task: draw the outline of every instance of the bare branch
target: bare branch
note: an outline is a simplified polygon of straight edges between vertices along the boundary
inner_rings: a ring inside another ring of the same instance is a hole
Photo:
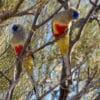
[[[4,51],[1,55],[0,53],[0,57],[2,57],[7,51],[10,47],[10,44]]]
[[[12,11],[7,12],[1,15],[0,16],[0,23],[1,23],[6,20],[13,16],[15,14],[16,14],[19,8],[24,1],[25,0],[19,0],[18,4],[16,5],[14,10]]]
[[[4,77],[9,83],[10,84],[11,84],[12,80],[9,79],[4,73],[0,71],[0,75]]]
[[[72,41],[70,46],[72,46],[69,48],[72,48],[75,43],[79,40],[83,29],[86,24],[89,20],[90,17],[95,9],[95,7],[93,5],[86,17],[84,21],[84,22],[80,28],[80,31],[79,29],[77,36],[76,34],[76,38]],[[95,3],[96,5],[98,1],[98,0],[96,0]]]
[[[87,52],[83,58],[83,59],[80,63],[76,65],[75,69],[71,72],[72,74],[77,70],[81,68],[81,67],[87,60],[90,56],[89,55],[92,51],[91,52]],[[65,78],[62,80],[56,85],[51,89],[43,94],[43,95],[39,97],[41,99],[48,94],[54,89],[62,83],[66,81],[68,79],[66,78]],[[69,75],[69,77],[70,77],[70,76]]]
[[[44,97],[55,89],[59,84],[56,85],[46,92],[41,96],[40,95],[39,99],[40,100]]]
[[[42,46],[38,48],[32,52],[31,50],[30,53],[31,54],[33,54],[37,52],[50,45],[51,45],[57,41],[66,34],[63,34],[61,35],[57,38],[49,42],[48,42]]]
[[[37,90],[37,85],[33,76],[29,76],[29,79],[33,87],[34,92],[38,100],[39,96],[38,89]]]
[[[98,94],[98,95],[95,99],[95,100],[99,100],[100,98],[100,94]]]
[[[40,84],[39,83],[40,86],[44,84],[49,76],[52,72],[53,70],[54,72],[54,70],[57,66],[57,65],[52,68],[52,69],[46,76]]]
[[[21,5],[24,1],[25,0],[19,0],[19,1],[15,7],[15,10],[14,8],[13,13],[16,13],[20,7]]]
[[[92,5],[96,7],[97,5],[91,0],[88,1],[92,4]]]
[[[63,6],[60,6],[51,16],[41,23],[37,25],[34,26],[37,28],[38,28],[45,24],[46,23],[53,18],[55,14],[56,14],[60,11]]]
[[[92,16],[91,18],[90,16],[89,22],[92,22],[94,19],[98,24],[100,27],[100,20],[98,16]]]
[[[84,87],[78,94],[71,98],[71,100],[74,100],[72,99],[77,100],[81,100],[79,99],[83,96],[82,95],[86,93],[86,92],[89,88],[89,86],[91,82],[94,78],[97,72],[96,70],[93,74],[94,75],[90,75],[92,76],[88,79],[87,79],[86,83]]]
[[[69,0],[56,0],[66,9],[68,9],[69,5]]]
[[[80,5],[81,1],[82,0],[78,0],[78,2],[76,6],[76,9],[78,9]]]
[[[18,78],[14,81],[12,81],[11,85],[10,85],[6,95],[5,100],[11,100],[12,98],[13,92],[15,88],[16,85],[19,81],[23,75],[23,73],[21,73],[19,78]]]
[[[39,48],[35,50],[32,52],[30,53],[34,53],[33,54],[37,52],[50,45],[57,41],[59,39],[55,39],[45,44]]]
[[[66,81],[68,79],[64,78],[61,82],[56,85],[51,89],[46,92],[41,96],[39,98],[40,100],[47,95],[53,90],[57,87],[62,83]],[[82,66],[84,64],[85,60],[83,61],[77,66],[78,67],[71,72],[74,73],[78,68],[79,70],[80,66]]]
[[[100,9],[100,4],[97,6],[95,11],[98,12]]]
[[[35,4],[29,8],[21,12],[16,13],[13,17],[15,17],[27,15],[34,15],[36,13],[34,12],[30,13],[29,11],[34,10],[32,9],[36,9],[34,8],[40,3],[36,4]]]

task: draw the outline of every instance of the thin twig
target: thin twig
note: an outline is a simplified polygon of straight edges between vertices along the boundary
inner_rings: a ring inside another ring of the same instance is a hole
[[[67,8],[71,5],[69,5],[69,0],[64,0],[66,1],[62,0],[57,0],[65,9],[69,9]]]
[[[10,44],[4,51],[4,52],[0,54],[0,57],[2,57],[7,51],[10,47]]]
[[[78,2],[76,6],[76,9],[78,9],[80,5],[81,1],[82,0],[78,0]]]
[[[34,26],[37,28],[38,28],[42,26],[54,17],[55,13],[56,14],[60,11],[63,6],[60,6],[51,16],[41,23],[37,25]]]
[[[86,17],[83,24],[82,25],[79,30],[77,36],[76,34],[76,38],[71,42],[71,47],[70,48],[74,47],[73,46],[80,38],[82,31],[86,24],[89,20],[90,17],[95,9],[95,7],[93,5]],[[95,3],[96,5],[98,1],[98,0],[96,0]]]
[[[12,81],[12,80],[7,77],[4,73],[0,71],[0,75],[4,77],[9,83],[10,85]]]
[[[19,0],[19,1],[15,7],[15,10],[14,8],[13,13],[16,13],[24,1],[25,0]]]
[[[41,83],[39,83],[40,86],[44,84],[49,76],[52,72],[53,70],[54,72],[54,70],[57,66],[58,65],[54,66],[50,72],[49,73],[48,72],[46,76]]]
[[[16,14],[21,5],[24,1],[25,0],[19,0],[19,1],[16,5],[13,11],[6,12],[1,15],[0,16],[0,23],[1,23],[6,20],[13,16],[15,14]]]
[[[38,5],[36,4],[33,5],[29,8],[21,12],[16,13],[13,17],[15,17],[27,15],[34,15],[36,13],[34,12],[30,13],[29,11],[33,10],[31,9],[36,9],[34,8]],[[39,3],[38,2],[38,4],[39,4]]]
[[[80,98],[81,98],[83,94],[85,94],[88,89],[89,89],[89,86],[91,82],[94,78],[97,72],[96,70],[93,74],[94,75],[90,75],[92,76],[88,79],[87,80],[85,85],[83,89],[76,95],[71,98],[71,100],[80,100]]]
[[[23,73],[21,73],[19,78],[18,78],[14,81],[13,81],[9,87],[9,88],[6,95],[5,100],[11,100],[12,98],[13,92],[15,88],[16,85],[19,81],[23,75]]]
[[[88,1],[92,4],[92,5],[96,7],[97,5],[91,0]]]

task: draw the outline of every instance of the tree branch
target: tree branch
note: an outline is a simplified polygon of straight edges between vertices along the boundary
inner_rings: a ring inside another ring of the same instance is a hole
[[[92,5],[96,7],[98,5],[95,3],[91,0],[88,1],[92,4]]]
[[[85,94],[88,89],[89,89],[89,86],[91,82],[94,78],[97,72],[96,70],[93,74],[94,75],[90,75],[92,76],[88,79],[87,80],[85,85],[83,89],[76,95],[71,98],[71,100],[80,100],[80,98],[81,98],[83,94]]]
[[[11,46],[9,45],[4,51],[4,52],[0,54],[0,57],[2,57],[8,50]]]
[[[78,0],[78,2],[76,6],[76,9],[78,9],[80,5],[81,1],[82,0]]]
[[[19,0],[19,1],[15,7],[15,8],[12,13],[16,14],[15,13],[17,12],[21,5],[24,1],[25,0]]]
[[[69,0],[56,0],[66,9],[70,8],[69,7]]]
[[[41,23],[37,25],[34,26],[37,28],[38,28],[44,25],[45,24],[54,17],[54,15],[58,13],[60,11],[63,6],[60,6],[51,16]]]
[[[10,85],[12,81],[12,80],[9,79],[4,73],[0,71],[0,76],[3,76],[9,83]]]
[[[19,0],[19,1],[15,7],[16,8],[12,11],[7,12],[1,15],[0,16],[0,23],[1,23],[6,20],[13,16],[15,14],[16,14],[19,8],[24,1],[25,0]]]
[[[90,17],[95,9],[95,7],[93,5],[86,17],[84,21],[84,22],[80,28],[80,31],[79,29],[77,36],[76,34],[76,38],[72,41],[71,40],[70,50],[73,46],[80,38],[82,31],[86,24],[88,22]],[[98,0],[96,0],[95,3],[96,5],[98,1]]]
[[[73,74],[75,71],[76,73],[76,70],[80,69],[83,64],[87,61],[90,56],[89,56],[91,52],[92,54],[92,51],[90,52],[91,51],[87,52],[86,53],[83,58],[83,59],[80,63],[76,65],[74,70],[70,72]],[[54,87],[43,94],[41,94],[43,95],[39,97],[40,99],[40,100],[48,94],[54,89],[62,83],[66,81],[68,79],[66,78],[65,78],[62,80],[56,85]],[[70,77],[70,76],[69,75],[69,77]],[[72,98],[72,100],[73,100],[73,99]]]
[[[12,83],[10,85],[6,95],[5,100],[12,100],[13,92],[15,88],[16,85],[19,81],[23,75],[23,73],[21,73],[20,76],[21,77],[19,77],[14,81],[12,81]]]

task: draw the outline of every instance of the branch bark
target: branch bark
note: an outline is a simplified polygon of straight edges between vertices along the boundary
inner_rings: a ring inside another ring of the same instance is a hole
[[[83,96],[81,95],[84,95],[89,88],[89,86],[91,82],[94,78],[97,72],[96,70],[93,74],[92,76],[91,74],[91,76],[89,79],[88,78],[84,87],[78,94],[71,98],[71,100],[81,100],[79,99]]]
[[[0,71],[0,77],[3,76],[9,83],[10,85],[12,81],[12,80],[7,77],[4,73]]]
[[[24,1],[25,0],[19,0],[19,1],[15,7],[16,8],[12,11],[7,12],[1,15],[0,16],[0,23],[1,23],[6,20],[13,16],[15,14],[16,14],[21,5]]]

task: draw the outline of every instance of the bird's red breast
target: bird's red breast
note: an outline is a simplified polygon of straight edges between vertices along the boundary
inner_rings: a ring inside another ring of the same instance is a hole
[[[64,35],[64,31],[68,29],[68,26],[66,25],[55,24],[54,27],[57,32],[58,33],[54,33],[53,36],[56,38],[62,35],[63,33]]]
[[[15,51],[17,56],[19,56],[23,48],[23,45],[18,45],[14,47]]]

